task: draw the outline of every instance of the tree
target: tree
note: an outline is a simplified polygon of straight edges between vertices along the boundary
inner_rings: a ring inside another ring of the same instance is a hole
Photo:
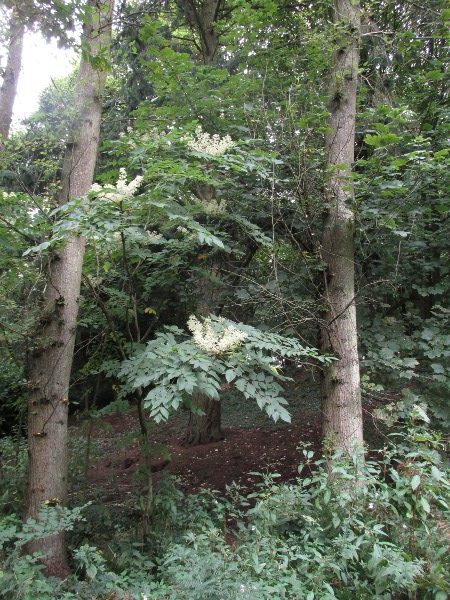
[[[67,498],[67,426],[69,385],[73,354],[85,241],[83,237],[70,237],[63,248],[55,248],[50,259],[48,278],[44,294],[41,313],[37,323],[35,346],[29,360],[28,386],[29,390],[29,419],[28,428],[29,462],[27,493],[26,518],[37,519],[42,503],[65,506]],[[113,6],[112,0],[99,3],[89,2],[83,34],[82,55],[76,87],[75,116],[72,137],[67,145],[62,174],[61,190],[58,201],[60,207],[73,198],[85,196],[91,188],[97,154],[102,108],[102,93],[105,85]],[[68,571],[64,531],[56,535],[31,542],[28,552],[42,551],[45,555],[43,560],[48,574],[64,577]]]
[[[0,91],[0,144],[8,138],[13,114],[13,110],[22,63],[23,44],[26,30],[38,28],[46,38],[55,36],[62,45],[69,43],[68,33],[73,29],[73,21],[72,14],[75,4],[71,2],[65,3],[60,0],[26,0],[20,3],[6,0],[2,4],[2,8],[9,12],[9,29],[6,37],[7,43],[7,61],[2,75],[3,81]]]
[[[19,17],[17,10],[13,9],[10,17],[8,37],[8,51],[7,60],[3,75],[3,82],[0,91],[0,144],[8,139],[10,128],[12,122],[13,108],[17,90],[22,61],[23,46],[25,30],[25,26]]]
[[[325,353],[331,353],[339,359],[331,366],[324,369],[322,383],[323,437],[332,439],[332,443],[350,452],[362,445],[363,439],[361,394],[357,334],[355,291],[354,244],[354,216],[352,208],[354,194],[351,172],[354,159],[354,151],[360,27],[360,9],[357,0],[335,0],[334,17],[337,38],[330,83],[329,104],[330,119],[329,132],[326,138],[326,205],[322,241],[322,257],[325,264],[323,287],[326,313],[321,331],[321,350]]]

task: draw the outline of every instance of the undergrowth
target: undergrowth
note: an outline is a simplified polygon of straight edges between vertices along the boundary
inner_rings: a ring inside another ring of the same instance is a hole
[[[304,460],[295,483],[277,484],[277,474],[262,474],[258,490],[248,495],[236,485],[230,486],[225,496],[209,490],[183,498],[172,479],[166,479],[154,498],[151,517],[152,533],[145,541],[139,534],[139,507],[127,506],[121,514],[93,505],[66,511],[64,526],[71,531],[72,575],[65,581],[44,578],[38,557],[22,555],[21,550],[30,537],[43,535],[41,524],[22,526],[16,514],[4,515],[0,525],[0,596],[9,600],[61,599],[110,600],[130,599],[165,600],[260,600],[267,598],[318,600],[336,599],[385,600],[391,599],[444,600],[450,597],[449,472],[441,456],[442,440],[416,418],[404,431],[391,436],[373,460],[362,465],[360,458],[341,455],[315,461],[312,450],[303,448]],[[58,508],[47,507],[45,535],[53,527],[61,526],[61,516],[51,512]]]

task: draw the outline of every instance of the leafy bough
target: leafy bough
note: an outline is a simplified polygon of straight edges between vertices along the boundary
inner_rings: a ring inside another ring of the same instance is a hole
[[[171,326],[156,334],[155,338],[122,363],[118,375],[124,384],[123,392],[138,388],[148,390],[144,400],[144,407],[150,409],[150,415],[157,422],[167,420],[172,410],[176,410],[182,404],[195,411],[190,398],[196,392],[218,401],[220,397],[220,392],[234,386],[248,399],[252,399],[276,422],[279,418],[290,423],[290,415],[286,408],[287,402],[282,396],[283,388],[279,383],[290,380],[280,372],[282,359],[313,360],[324,364],[333,361],[333,357],[320,355],[316,349],[302,346],[297,340],[274,333],[263,332],[253,327],[210,315],[202,323],[193,318],[198,330],[192,337],[180,328]],[[223,342],[231,333],[240,340],[227,349]]]

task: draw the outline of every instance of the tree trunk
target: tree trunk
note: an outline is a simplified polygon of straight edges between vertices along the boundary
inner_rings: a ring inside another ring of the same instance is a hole
[[[7,61],[3,77],[3,82],[0,91],[0,146],[4,141],[8,139],[12,120],[14,103],[17,91],[18,82],[22,63],[23,44],[25,31],[25,27],[20,21],[17,12],[13,10],[10,18],[8,39],[9,43]]]
[[[352,210],[354,195],[351,172],[354,156],[356,103],[360,26],[360,11],[358,2],[350,0],[335,0],[335,22],[339,24],[340,37],[337,44],[331,77],[329,109],[330,113],[330,132],[326,139],[327,200],[322,243],[322,257],[326,265],[324,276],[324,293],[326,313],[321,331],[321,352],[333,354],[339,359],[323,371],[322,386],[323,436],[331,440],[332,446],[344,448],[349,453],[363,445],[362,409],[361,400],[354,278],[354,216]]]
[[[203,411],[204,415],[199,415],[195,413],[191,412],[188,426],[182,442],[186,446],[191,446],[219,441],[224,438],[221,428],[221,405],[220,401],[210,399],[201,393],[193,394],[192,400],[194,405]]]
[[[190,27],[195,31],[198,36],[202,62],[205,65],[211,65],[215,56],[218,45],[218,34],[215,28],[215,22],[219,19],[219,14],[223,4],[223,0],[187,0],[184,7]]]
[[[194,406],[202,411],[203,415],[191,412],[188,425],[182,441],[183,445],[187,446],[191,446],[219,441],[224,438],[221,428],[221,401],[212,399],[200,393],[194,393],[191,400]],[[220,294],[221,290],[217,288],[217,284],[212,283],[209,279],[205,278],[199,285],[198,291],[200,295],[197,300],[196,314],[206,317],[212,312],[214,312],[220,304]],[[216,267],[213,264],[209,269],[212,275],[218,276]]]
[[[29,467],[27,493],[26,518],[37,518],[41,505],[45,502],[62,506],[67,502],[67,433],[68,397],[76,328],[85,240],[79,236],[69,239],[64,249],[55,251],[50,264],[48,278],[43,300],[43,309],[37,324],[37,337],[34,351],[30,359],[29,374],[29,421],[28,425]],[[73,198],[85,196],[92,185],[98,146],[102,107],[101,99],[107,72],[94,67],[90,58],[109,48],[113,0],[105,0],[102,4],[92,0],[89,5],[91,9],[90,22],[84,28],[84,48],[91,56],[82,56],[76,87],[76,121],[73,128],[71,143],[67,145],[63,168],[61,190],[59,201],[61,205]],[[45,554],[43,561],[48,575],[66,577],[68,570],[65,536],[61,533],[47,538],[33,541],[26,547],[29,553],[39,551]]]

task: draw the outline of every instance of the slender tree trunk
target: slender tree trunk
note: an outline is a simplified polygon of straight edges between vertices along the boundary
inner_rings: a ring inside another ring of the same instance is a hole
[[[189,422],[182,441],[183,445],[191,446],[223,440],[224,436],[221,427],[221,401],[212,399],[200,393],[195,393],[191,398],[193,405],[204,414],[199,414],[195,412],[190,412]],[[216,310],[220,303],[221,290],[211,281],[205,278],[198,289],[199,295],[197,299],[196,314],[205,317]],[[211,274],[219,270],[217,266],[212,265],[209,269]],[[211,185],[210,193],[214,194],[214,189]],[[203,193],[207,192],[205,187]]]
[[[337,44],[331,76],[330,93],[330,131],[326,141],[327,191],[327,202],[322,243],[322,256],[326,266],[324,277],[324,294],[327,311],[321,333],[321,350],[335,355],[339,359],[323,371],[322,390],[323,436],[331,439],[333,445],[352,452],[363,444],[362,410],[361,401],[354,278],[354,216],[352,210],[354,196],[351,172],[354,155],[357,82],[359,57],[360,11],[358,0],[335,0],[335,22],[339,24],[340,37]]]
[[[205,414],[191,413],[188,426],[183,438],[183,445],[191,446],[218,441],[224,438],[221,428],[221,401],[212,400],[202,394],[193,394],[192,403]],[[202,63],[208,67],[212,64],[218,45],[218,35],[214,26],[222,0],[203,0],[199,5],[192,0],[188,3],[190,8],[189,17],[191,27],[199,34]],[[213,186],[206,184],[199,184],[195,193],[200,199],[211,200],[216,192]],[[204,316],[208,315],[212,308],[212,302],[207,303],[203,302],[203,307],[200,303],[198,312]]]
[[[17,91],[19,77],[22,63],[23,45],[25,31],[25,27],[20,21],[17,12],[13,10],[10,18],[8,39],[9,43],[7,61],[3,77],[3,82],[0,91],[0,146],[4,141],[8,139],[12,120],[14,103]]]
[[[29,422],[28,426],[29,464],[27,495],[26,518],[37,518],[41,505],[47,501],[64,507],[67,499],[67,427],[69,386],[73,355],[85,240],[79,236],[69,239],[64,249],[55,251],[50,264],[48,278],[43,300],[43,309],[39,320],[35,349],[30,359],[29,376]],[[90,10],[90,21],[84,28],[84,50],[92,56],[82,55],[76,89],[76,111],[77,119],[74,124],[71,143],[67,146],[63,169],[61,194],[58,201],[62,205],[72,198],[81,197],[88,193],[92,184],[98,146],[102,107],[102,94],[105,84],[106,72],[95,67],[90,59],[109,47],[111,31],[110,26],[114,0],[93,1],[89,3]],[[61,533],[50,537],[33,541],[27,548],[28,553],[39,551],[45,554],[44,562],[47,574],[62,577],[67,576],[68,570],[65,536]]]

